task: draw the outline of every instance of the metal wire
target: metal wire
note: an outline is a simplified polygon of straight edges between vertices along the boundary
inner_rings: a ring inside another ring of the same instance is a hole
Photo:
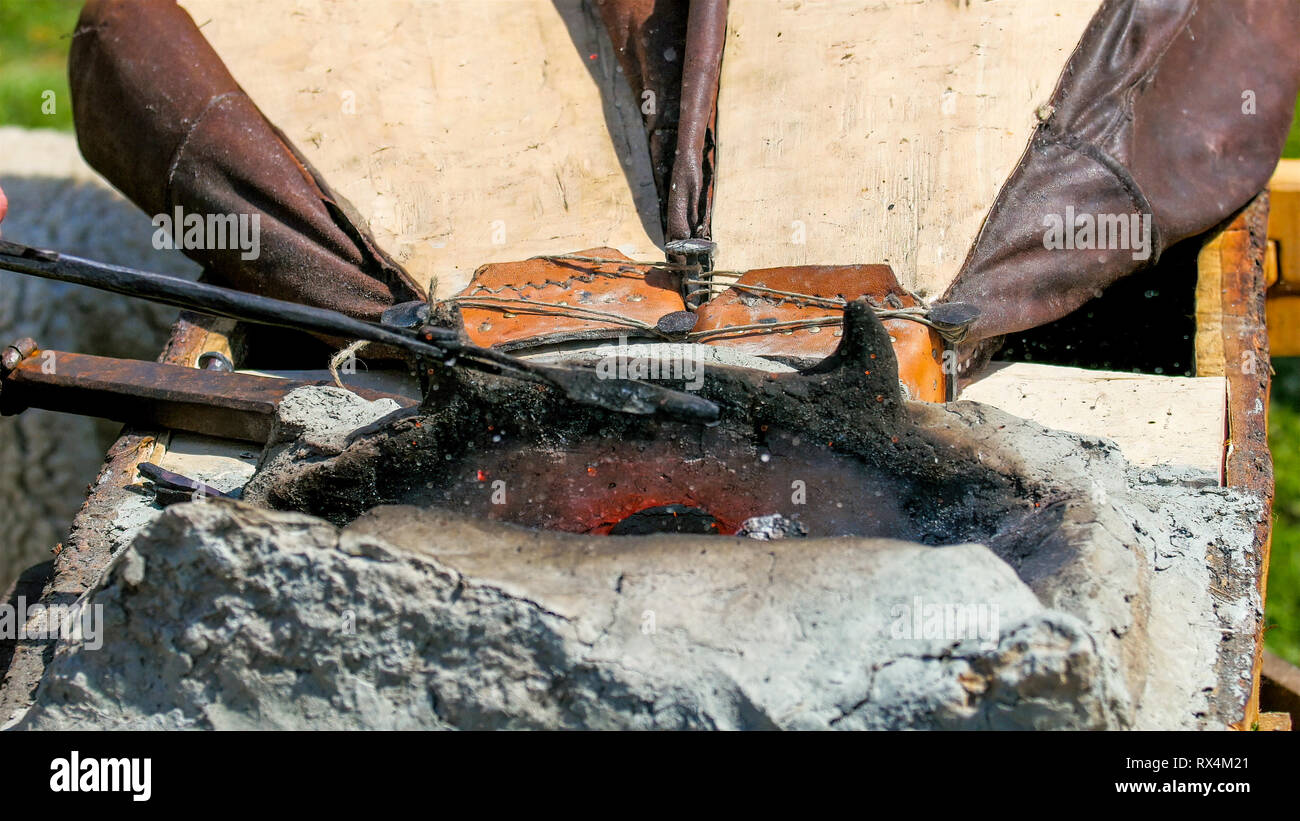
[[[538,314],[552,314],[581,319],[597,320],[636,329],[664,339],[684,338],[659,331],[655,325],[614,313],[581,306],[566,306],[520,297],[501,297],[494,294],[490,296],[453,297],[449,300],[463,306]],[[718,286],[724,285],[716,294],[732,288],[763,296],[775,296],[821,307],[843,310],[848,304],[845,299],[732,282],[724,283],[712,279],[684,278],[682,284],[706,286],[686,292],[687,309],[691,311],[690,296],[714,292]],[[819,317],[772,323],[759,323],[687,333],[684,337],[687,342],[714,336],[741,333],[774,333],[804,328],[842,325],[842,317]],[[901,319],[916,322],[932,329],[950,343],[961,342],[967,329],[936,324],[928,318],[928,309],[922,305],[906,308],[883,307],[869,299],[873,311],[880,320]],[[529,259],[557,262],[566,261],[683,272],[699,272],[699,266],[655,261],[637,261],[576,255],[538,255]],[[636,271],[622,270],[615,272],[588,270],[588,274],[608,277],[635,276]],[[714,275],[741,277],[741,271],[712,271]],[[529,284],[503,287],[497,291],[509,288],[517,290]],[[544,284],[563,286],[564,283],[547,280]]]
[[[582,306],[568,306],[525,298],[495,297],[451,297],[449,301],[461,306],[486,309],[500,309],[504,311],[542,315],[558,315],[581,319],[595,319],[660,334],[655,325],[633,318],[609,312]]]

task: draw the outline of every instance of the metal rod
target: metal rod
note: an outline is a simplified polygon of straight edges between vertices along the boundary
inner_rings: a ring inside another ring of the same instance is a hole
[[[718,417],[719,407],[705,399],[636,380],[599,380],[571,372],[575,369],[540,365],[461,341],[456,330],[426,326],[417,330],[392,327],[356,319],[339,312],[164,275],[111,265],[0,240],[0,268],[48,279],[72,283],[194,311],[244,321],[390,345],[419,357],[500,375],[545,382],[563,391],[574,402],[617,411],[641,414],[660,412],[694,420],[711,421]],[[634,394],[637,400],[629,403],[628,394]]]
[[[170,364],[102,357],[40,349],[28,339],[9,347],[18,355],[6,357],[0,371],[0,415],[12,415],[33,408],[98,417],[144,428],[165,428],[263,444],[268,438],[277,408],[284,397],[297,388],[325,383],[213,371]],[[348,388],[367,400],[390,399],[402,407],[412,407],[419,403],[403,396],[355,388]]]
[[[442,328],[437,348],[415,337],[414,332],[396,329],[357,319],[333,310],[309,306],[170,276],[102,263],[0,240],[0,268],[34,276],[81,285],[180,308],[232,319],[388,344],[424,356],[441,356],[445,354],[445,342],[455,343],[454,332]]]

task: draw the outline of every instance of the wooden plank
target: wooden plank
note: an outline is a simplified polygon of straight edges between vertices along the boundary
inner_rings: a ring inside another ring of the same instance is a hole
[[[422,284],[437,276],[440,298],[459,292],[479,265],[601,246],[615,247],[634,259],[662,258],[658,203],[638,101],[617,69],[608,37],[580,0],[448,0],[302,3],[289,0],[183,0],[186,7],[233,74],[267,116],[289,136],[335,189],[352,202],[381,243]]]
[[[1256,725],[1256,729],[1260,731],[1292,731],[1292,721],[1289,713],[1274,712],[1272,713],[1260,713]]]
[[[1270,349],[1274,356],[1300,356],[1300,160],[1283,159],[1269,182],[1270,210],[1268,221],[1269,246],[1266,261],[1266,279],[1270,288],[1266,307]]]
[[[1196,332],[1195,337],[1194,372],[1200,376],[1223,376],[1225,367],[1224,357],[1222,317],[1222,276],[1221,247],[1213,243],[1207,243],[1198,254],[1197,264],[1198,274],[1195,298]]]
[[[1036,123],[1036,110],[1048,102],[1062,71],[1100,0],[1001,0],[973,3],[944,0],[862,0],[827,2],[796,0],[731,0],[719,98],[719,158],[712,236],[719,244],[717,267],[737,270],[803,264],[890,263],[903,285],[923,296],[938,296],[954,277],[996,195],[1025,150]]]
[[[1266,302],[1266,321],[1269,337],[1270,355],[1283,357],[1292,356],[1300,356],[1300,294],[1293,295],[1287,294],[1278,295],[1270,294]]]
[[[1280,281],[1287,285],[1300,288],[1300,159],[1282,159],[1269,183],[1270,201],[1270,211],[1268,219],[1268,238],[1277,243],[1280,256],[1278,265]]]
[[[1267,438],[1267,416],[1271,373],[1265,302],[1267,228],[1269,223],[1269,195],[1265,191],[1207,242],[1200,259],[1216,259],[1219,270],[1224,375],[1228,384],[1228,445],[1225,462],[1226,483],[1261,498],[1265,507],[1255,526],[1253,572],[1248,580],[1220,556],[1210,556],[1211,564],[1223,588],[1249,583],[1257,588],[1262,602],[1266,599],[1274,486],[1271,459]],[[1249,697],[1240,707],[1241,718],[1231,726],[1249,730],[1259,719],[1259,686],[1264,622],[1260,612],[1253,635],[1226,635],[1221,654],[1221,692],[1228,692],[1232,677],[1245,677],[1245,671],[1236,670],[1229,660],[1240,652],[1252,656]]]
[[[1288,714],[1292,719],[1293,724],[1300,720],[1300,669],[1265,649],[1263,654],[1260,692],[1261,710]]]
[[[1128,460],[1140,465],[1174,464],[1188,465],[1221,475],[1224,443],[1226,381],[1221,377],[1190,378],[1102,371],[1021,362],[1017,363],[994,363],[982,377],[965,388],[959,398],[983,402],[1051,428],[1113,439]]]

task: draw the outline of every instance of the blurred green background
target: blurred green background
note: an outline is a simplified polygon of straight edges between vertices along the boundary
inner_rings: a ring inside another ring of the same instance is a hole
[[[66,72],[66,59],[72,31],[82,4],[79,0],[0,0],[0,125],[68,129],[72,127],[71,110]],[[43,93],[48,90],[54,91],[54,112],[42,112]]]
[[[1269,649],[1294,664],[1300,664],[1300,357],[1273,359],[1274,375],[1269,412],[1269,440],[1274,462],[1276,490],[1270,567],[1267,594],[1265,642]],[[1300,103],[1298,103],[1283,157],[1300,159]]]
[[[0,125],[71,129],[71,114],[65,68],[70,35],[81,5],[80,0],[0,0]],[[1270,412],[1270,442],[1275,462],[1277,492],[1271,567],[1268,585],[1266,644],[1276,653],[1300,665],[1300,358],[1274,360],[1275,376]],[[1300,158],[1300,107],[1298,108],[1284,156]],[[55,91],[55,112],[47,114],[42,111],[42,94],[47,90]]]

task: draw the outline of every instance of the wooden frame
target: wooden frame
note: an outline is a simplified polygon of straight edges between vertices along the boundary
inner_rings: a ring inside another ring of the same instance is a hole
[[[1265,191],[1205,243],[1198,258],[1196,365],[1197,375],[1222,375],[1227,381],[1227,424],[1224,472],[1226,484],[1248,492],[1262,500],[1265,506],[1254,527],[1253,552],[1256,557],[1254,578],[1242,578],[1217,556],[1210,559],[1220,585],[1232,594],[1245,584],[1253,584],[1259,592],[1261,605],[1254,636],[1234,635],[1226,637],[1218,671],[1221,684],[1248,671],[1233,669],[1230,660],[1246,653],[1251,660],[1249,698],[1240,708],[1241,718],[1231,725],[1237,729],[1252,729],[1259,724],[1259,682],[1262,659],[1264,622],[1262,604],[1265,599],[1271,534],[1274,482],[1267,436],[1267,417],[1271,374],[1265,303],[1267,284],[1267,235],[1270,196]]]

